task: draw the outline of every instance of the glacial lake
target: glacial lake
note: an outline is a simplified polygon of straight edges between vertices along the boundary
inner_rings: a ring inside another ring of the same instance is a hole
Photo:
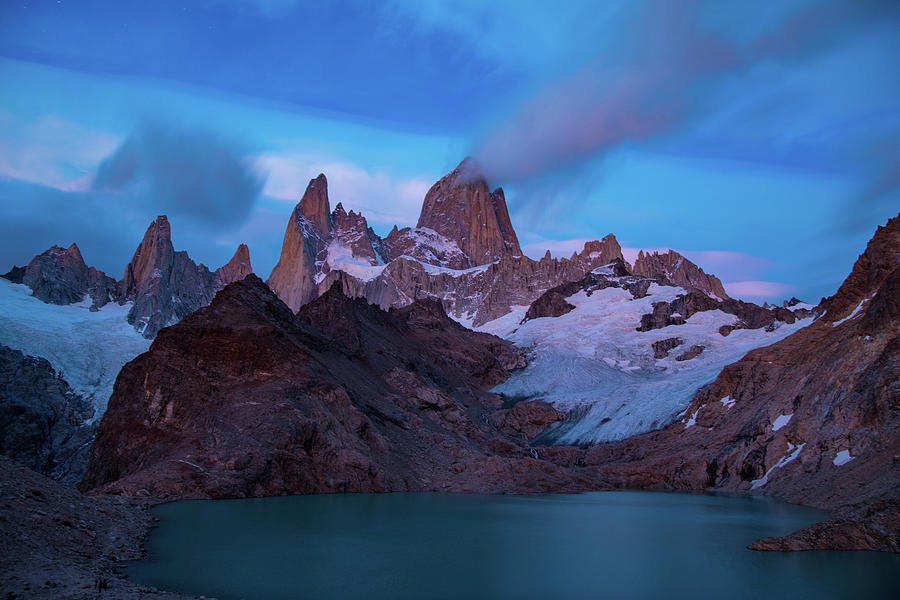
[[[734,598],[900,598],[900,555],[863,552],[765,553],[745,549],[748,544],[761,537],[782,535],[824,518],[824,513],[760,497],[634,492],[598,492],[573,495],[506,496],[422,493],[317,495],[240,500],[186,501],[162,505],[152,509],[160,522],[147,541],[148,558],[130,563],[126,572],[132,580],[172,591],[230,599],[427,599]]]

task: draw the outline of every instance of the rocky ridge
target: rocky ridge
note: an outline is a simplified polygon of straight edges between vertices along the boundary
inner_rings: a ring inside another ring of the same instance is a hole
[[[95,311],[112,300],[120,304],[133,303],[127,317],[128,322],[147,338],[152,339],[160,328],[171,324],[210,302],[216,291],[252,272],[248,247],[241,243],[231,260],[213,273],[205,265],[193,263],[186,251],[175,252],[171,239],[171,229],[167,216],[161,215],[150,224],[126,269],[121,280],[117,282],[101,271],[86,266],[76,243],[65,249],[55,246],[34,257],[26,268],[15,267],[3,276],[10,281],[27,285],[34,296],[47,303],[64,305],[80,302],[89,296],[92,302],[90,309]]]
[[[523,256],[509,216],[502,188],[492,191],[469,158],[433,186],[426,196],[416,228],[393,229],[384,240],[378,237],[360,214],[346,213],[340,203],[331,213],[324,174],[312,180],[288,222],[280,259],[266,283],[294,311],[340,282],[344,294],[363,298],[383,308],[404,306],[423,298],[437,299],[455,319],[477,326],[508,313],[514,306],[527,305],[548,288],[580,278],[592,269],[623,258],[619,244],[612,235],[585,244],[583,250],[559,261],[548,256],[538,262]]]
[[[186,251],[175,251],[171,241],[171,228],[166,216],[162,215],[150,224],[117,286],[117,298],[120,303],[134,302],[126,318],[145,338],[152,339],[160,329],[176,322],[201,307],[209,304],[218,289],[222,289],[227,282],[251,271],[249,257],[249,251],[245,245],[241,245],[230,262],[213,274],[205,265],[198,265],[191,260]]]
[[[3,277],[15,283],[22,283],[31,288],[34,296],[47,303],[64,305],[80,302],[88,295],[91,300],[91,310],[96,310],[116,298],[116,282],[101,271],[86,265],[77,245],[73,243],[67,249],[55,246],[34,257],[25,268],[15,267]]]
[[[672,249],[662,254],[657,252],[649,253],[640,250],[633,268],[634,276],[660,279],[688,289],[696,289],[708,295],[714,296],[721,300],[730,299],[721,282],[716,276],[706,273],[699,267]]]
[[[511,224],[502,187],[491,192],[477,164],[468,157],[450,173],[434,184],[426,195],[416,228],[427,228],[456,243],[467,260],[462,269],[492,262],[506,256],[521,256],[522,252]]]
[[[338,285],[294,314],[256,276],[249,276],[219,292],[213,303],[160,332],[149,351],[124,367],[100,427],[81,489],[132,495],[148,494],[160,498],[269,496],[287,493],[359,492],[428,490],[493,492],[588,489],[594,484],[577,471],[535,459],[520,432],[553,415],[518,414],[503,421],[500,431],[485,416],[502,408],[500,398],[483,390],[505,379],[509,369],[522,365],[520,355],[501,339],[467,330],[446,316],[440,304],[424,299],[403,308],[384,311],[360,299],[346,298]]]

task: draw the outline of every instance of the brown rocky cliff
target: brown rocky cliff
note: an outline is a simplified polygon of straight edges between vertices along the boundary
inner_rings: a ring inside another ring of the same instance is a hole
[[[582,263],[590,261],[593,264],[605,265],[611,264],[619,260],[626,266],[625,274],[630,274],[630,270],[624,260],[621,247],[614,235],[610,233],[599,240],[595,240],[586,242],[581,252],[576,255],[576,260],[581,259]]]
[[[879,227],[865,250],[858,258],[851,273],[833,296],[823,300],[819,307],[824,311],[822,320],[832,322],[839,320],[849,315],[861,302],[869,300],[882,284],[885,279],[900,265],[900,214]]]
[[[311,180],[301,200],[296,206],[287,224],[279,260],[267,280],[269,287],[294,311],[318,295],[316,276],[319,270],[318,261],[323,260],[328,237],[331,233],[327,181],[324,175],[320,174],[317,178]]]
[[[233,282],[242,280],[247,275],[253,272],[250,259],[249,248],[241,242],[232,258],[215,272],[218,280],[217,287],[220,289]]]
[[[161,215],[151,223],[118,284],[118,294],[120,299],[124,301],[135,300],[141,289],[147,288],[151,280],[155,278],[157,270],[170,268],[173,262],[174,249],[171,242],[171,231],[169,222],[165,215]]]
[[[713,275],[705,273],[700,267],[673,250],[669,250],[662,255],[657,252],[647,253],[640,251],[633,268],[634,275],[639,277],[662,278],[667,280],[678,286],[696,288],[708,294],[713,295],[723,300],[729,298],[720,280]]]
[[[485,264],[504,256],[521,255],[521,250],[509,219],[504,194],[499,189],[492,195],[486,182],[472,159],[467,158],[450,173],[437,182],[426,195],[418,222],[417,227],[431,229],[456,243],[467,257],[469,266]]]
[[[133,495],[145,493],[164,498],[259,496],[302,493],[425,490],[502,492],[507,491],[582,490],[594,485],[578,471],[534,459],[522,438],[496,431],[483,415],[500,407],[499,398],[482,390],[505,377],[506,367],[517,354],[503,341],[485,334],[474,334],[447,318],[435,302],[417,303],[402,310],[382,311],[361,299],[349,300],[335,287],[295,315],[256,276],[252,275],[221,290],[212,304],[159,333],[150,350],[124,367],[100,427],[82,487],[100,492]]]
[[[497,219],[503,242],[508,253],[514,256],[522,255],[521,249],[510,219],[506,202],[505,195],[502,188],[498,188],[491,193],[491,200]]]
[[[326,238],[331,231],[331,213],[328,195],[327,180],[324,174],[320,174],[315,178],[311,180],[298,206],[300,213],[308,222],[312,224],[320,238]]]

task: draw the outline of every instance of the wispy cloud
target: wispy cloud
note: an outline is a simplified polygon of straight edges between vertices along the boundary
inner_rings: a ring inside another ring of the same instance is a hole
[[[370,222],[386,227],[396,224],[401,227],[415,224],[426,192],[433,183],[424,177],[399,177],[378,169],[371,170],[343,161],[322,161],[320,157],[303,154],[265,154],[258,158],[259,165],[268,175],[263,193],[291,204],[299,201],[309,181],[320,173],[325,173],[329,184],[329,198],[333,208],[339,201],[348,211],[352,209],[363,213]]]
[[[69,121],[53,114],[45,114],[32,119],[17,118],[9,112],[0,110],[0,130],[4,131],[0,139],[0,176],[10,179],[33,182],[63,190],[82,190],[89,186],[87,182],[96,165],[113,151],[122,139],[111,133]]]

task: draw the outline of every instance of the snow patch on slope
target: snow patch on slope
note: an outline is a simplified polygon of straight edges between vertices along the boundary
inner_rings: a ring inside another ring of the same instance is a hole
[[[788,453],[784,456],[764,474],[762,478],[751,481],[751,490],[757,489],[768,483],[768,479],[773,472],[794,460],[804,448],[806,444],[803,443],[795,447],[789,441],[788,446]]]
[[[652,303],[673,300],[684,292],[683,288],[653,284],[644,298],[636,299],[626,290],[612,287],[595,291],[590,295],[581,291],[566,299],[577,307],[566,315],[534,319],[518,326],[523,309],[477,328],[506,337],[518,346],[530,350],[531,363],[492,391],[506,395],[548,401],[571,416],[557,427],[553,441],[560,444],[595,443],[618,440],[665,426],[675,421],[687,407],[698,389],[715,378],[723,367],[736,361],[750,350],[776,342],[808,324],[811,319],[799,320],[794,324],[779,323],[774,331],[739,329],[724,338],[718,331],[722,325],[734,325],[736,317],[718,310],[695,313],[683,324],[642,332],[636,331],[642,315],[652,312]],[[683,338],[685,347],[704,346],[704,352],[691,360],[677,361],[673,355],[655,360],[651,343],[673,337]]]
[[[96,411],[93,420],[98,420],[105,410],[116,378],[123,365],[148,349],[152,341],[142,337],[125,319],[132,304],[122,306],[111,302],[96,312],[89,311],[90,301],[64,306],[47,304],[32,296],[29,287],[0,279],[0,343],[27,354],[45,358],[76,392],[91,401]]]
[[[849,320],[854,318],[860,311],[868,300],[869,299],[863,299],[856,307],[848,316],[841,319],[832,323],[832,327],[836,327]]]
[[[777,417],[773,423],[773,431],[778,431],[789,423],[793,415],[794,414],[790,414],[786,415],[782,414]]]
[[[845,449],[838,452],[833,460],[833,464],[836,466],[841,466],[856,458],[850,455],[850,451]]]
[[[335,240],[330,243],[327,248],[327,262],[332,270],[340,270],[364,282],[371,281],[380,275],[385,268],[385,264],[372,265],[368,259],[359,257],[354,255],[351,248]],[[316,279],[324,279],[325,274],[319,274]]]

